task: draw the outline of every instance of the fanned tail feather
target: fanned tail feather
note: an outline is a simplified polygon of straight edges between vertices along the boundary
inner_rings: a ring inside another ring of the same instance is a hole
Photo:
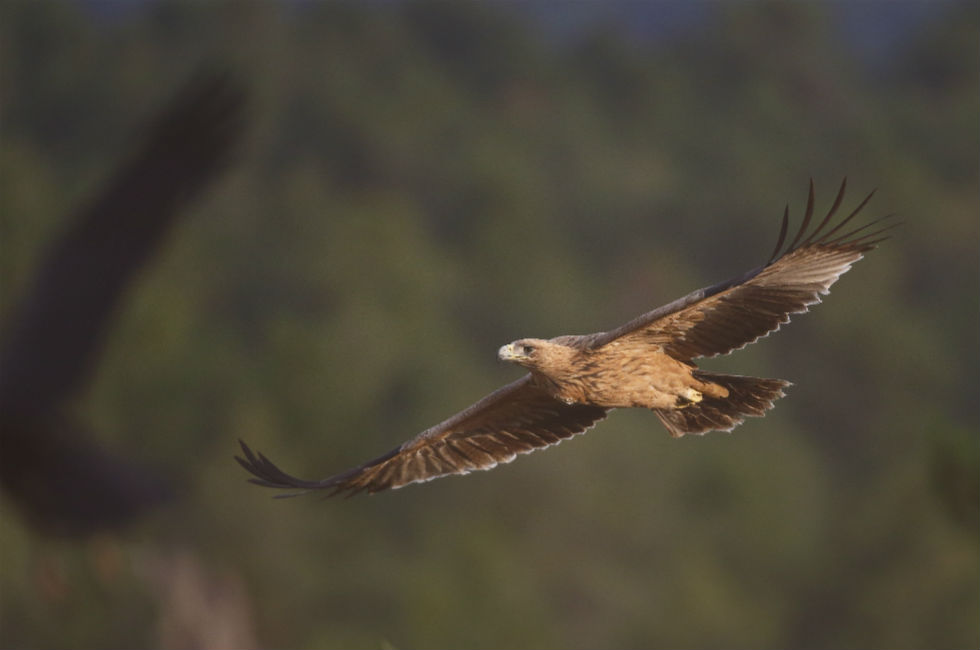
[[[706,398],[702,401],[679,409],[654,409],[655,413],[674,438],[689,434],[703,434],[713,430],[730,431],[743,422],[746,417],[760,417],[773,407],[775,401],[785,395],[784,390],[792,383],[779,379],[772,379],[715,373],[698,370],[693,373],[697,379],[722,385],[730,392],[726,398]]]

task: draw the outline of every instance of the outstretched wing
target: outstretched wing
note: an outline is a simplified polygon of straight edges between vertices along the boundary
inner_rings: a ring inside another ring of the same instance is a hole
[[[881,219],[850,230],[847,226],[870,199],[874,192],[868,195],[848,216],[832,227],[831,222],[843,200],[846,184],[845,179],[829,212],[814,230],[806,234],[813,214],[814,193],[811,179],[805,215],[799,230],[787,248],[783,251],[788,225],[788,206],[784,213],[780,235],[775,250],[767,263],[735,279],[705,288],[643,315],[616,329],[583,338],[582,345],[592,349],[615,342],[644,345],[657,345],[674,358],[685,360],[728,353],[741,348],[776,330],[790,319],[791,314],[806,312],[810,305],[820,302],[820,295],[828,293],[832,284],[868,251],[874,248],[891,226],[879,227]]]
[[[307,490],[326,489],[353,494],[363,491],[371,493],[450,475],[490,469],[498,464],[512,461],[517,455],[552,445],[585,431],[606,415],[606,408],[577,404],[568,405],[554,399],[533,382],[529,374],[522,378],[503,387],[442,423],[427,430],[386,454],[338,475],[319,481],[306,481],[286,474],[264,456],[240,442],[244,456],[235,458],[244,468],[255,476],[250,482],[267,487]]]

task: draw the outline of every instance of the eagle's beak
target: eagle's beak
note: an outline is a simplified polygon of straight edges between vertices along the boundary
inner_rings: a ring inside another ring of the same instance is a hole
[[[515,360],[518,356],[512,343],[509,343],[499,348],[498,353],[498,358],[505,361],[511,361]]]

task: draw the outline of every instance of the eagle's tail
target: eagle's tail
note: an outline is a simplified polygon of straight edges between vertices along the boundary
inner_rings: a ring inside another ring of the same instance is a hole
[[[702,401],[675,409],[653,409],[672,436],[677,437],[687,434],[701,434],[715,430],[729,431],[744,421],[747,416],[763,416],[768,409],[772,408],[775,400],[784,396],[784,390],[792,383],[779,379],[772,379],[715,373],[696,369],[692,375],[697,379],[722,385],[728,390],[728,396],[724,398],[705,397]]]

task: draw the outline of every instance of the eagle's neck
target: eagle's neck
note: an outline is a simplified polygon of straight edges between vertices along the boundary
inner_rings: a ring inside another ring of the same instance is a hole
[[[535,365],[529,368],[536,383],[558,400],[567,403],[584,403],[588,401],[582,386],[576,379],[582,372],[583,364],[588,365],[587,355],[575,348],[557,343],[550,342],[547,347],[538,351]]]

